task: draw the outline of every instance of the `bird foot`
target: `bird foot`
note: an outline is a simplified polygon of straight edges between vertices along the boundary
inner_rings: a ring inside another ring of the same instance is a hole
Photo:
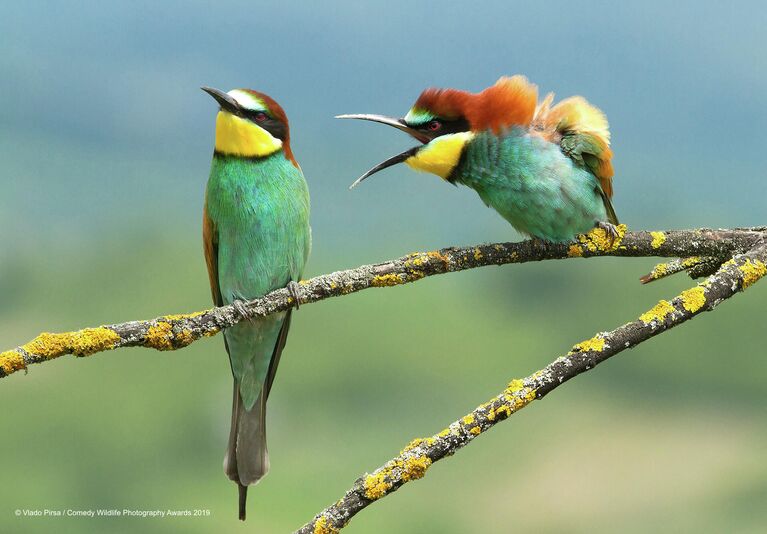
[[[295,308],[299,309],[300,305],[301,297],[300,299],[301,288],[299,284],[292,280],[287,284],[287,288],[295,304]]]
[[[620,235],[616,226],[610,222],[598,221],[595,223],[595,227],[603,229],[606,233],[610,244],[611,249],[615,241]]]
[[[244,319],[248,320],[252,318],[252,314],[250,313],[245,305],[245,301],[237,299],[232,302],[232,305],[236,312]]]

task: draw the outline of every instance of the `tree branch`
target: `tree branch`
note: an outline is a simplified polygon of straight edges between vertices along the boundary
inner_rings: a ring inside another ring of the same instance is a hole
[[[750,250],[765,239],[767,227],[711,230],[707,229],[655,232],[626,232],[625,226],[620,225],[618,238],[612,243],[602,229],[596,229],[567,244],[554,244],[532,241],[490,244],[459,248],[451,247],[435,251],[414,253],[391,261],[323,275],[301,282],[300,303],[305,304],[370,288],[400,285],[434,275],[492,265],[581,257],[613,256],[628,257],[656,256],[665,257],[705,257],[708,265],[719,265],[735,254]],[[0,379],[33,364],[43,362],[68,354],[85,356],[122,347],[148,347],[160,350],[173,350],[184,347],[205,336],[211,336],[245,319],[232,305],[189,314],[163,316],[151,320],[133,321],[62,333],[42,333],[30,342],[0,354]],[[295,305],[288,289],[278,289],[260,298],[243,303],[248,317],[261,317],[286,310]]]
[[[681,293],[670,301],[662,300],[636,320],[608,332],[597,333],[594,337],[576,344],[567,354],[558,358],[542,369],[522,379],[512,380],[505,390],[435,435],[413,440],[397,456],[374,471],[359,478],[341,499],[315,516],[313,520],[297,530],[297,534],[333,534],[344,528],[355,515],[377,500],[395,491],[407,482],[421,478],[433,463],[453,454],[483,433],[534,401],[543,397],[565,382],[619,353],[714,308],[737,292],[745,289],[767,274],[767,241],[764,234],[753,248],[744,254],[737,255],[720,266],[717,271],[703,282]],[[675,247],[673,251],[689,257],[689,251],[682,251],[675,245],[668,245]],[[635,239],[630,240],[637,244],[639,251],[644,242]],[[663,239],[656,234],[656,244]],[[714,237],[708,233],[707,239]]]
[[[713,274],[703,282],[668,301],[663,300],[634,321],[576,344],[569,352],[528,377],[511,381],[503,392],[433,436],[415,439],[394,458],[370,474],[360,477],[341,499],[318,514],[297,533],[332,534],[345,527],[354,515],[377,500],[395,491],[405,483],[423,477],[431,464],[454,453],[476,437],[565,382],[617,354],[717,306],[724,300],[745,289],[767,274],[767,227],[711,230],[707,229],[658,232],[626,232],[625,226],[620,226],[618,239],[611,241],[603,230],[596,229],[568,244],[554,244],[531,241],[490,244],[409,254],[398,259],[320,276],[301,282],[298,295],[301,305],[374,287],[388,287],[416,281],[428,276],[492,265],[558,259],[605,256],[634,257],[654,256],[680,258],[659,265],[641,280],[647,282],[686,270],[691,277]],[[66,354],[82,356],[126,346],[140,346],[173,351],[206,336],[211,336],[249,317],[261,317],[289,309],[296,304],[288,289],[278,289],[260,298],[243,303],[244,315],[231,305],[190,314],[162,316],[149,321],[134,321],[62,333],[43,333],[25,345],[0,353],[0,379],[32,364],[47,361]]]

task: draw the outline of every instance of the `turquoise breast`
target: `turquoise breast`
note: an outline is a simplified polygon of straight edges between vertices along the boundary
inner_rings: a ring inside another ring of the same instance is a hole
[[[300,281],[310,248],[309,209],[308,189],[302,173],[280,151],[265,158],[244,158],[216,155],[213,160],[206,196],[207,212],[215,227],[218,238],[218,273],[220,290],[224,303],[255,298],[275,289],[285,287],[289,281]],[[229,351],[233,374],[238,380],[243,401],[248,407],[252,406],[260,392],[285,315],[281,314],[239,323],[223,332]]]
[[[467,144],[459,164],[449,179],[474,189],[486,205],[493,208],[517,230],[532,237],[554,242],[564,242],[572,239],[575,235],[589,231],[597,221],[607,221],[606,210],[600,193],[597,179],[588,171],[563,154],[559,146],[519,128],[500,136],[489,132],[479,134]]]

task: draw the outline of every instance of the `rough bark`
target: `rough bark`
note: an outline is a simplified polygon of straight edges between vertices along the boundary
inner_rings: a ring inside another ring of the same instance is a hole
[[[572,378],[591,369],[608,358],[681,324],[706,311],[711,311],[722,302],[748,287],[767,274],[767,242],[763,237],[756,247],[723,263],[714,274],[701,283],[681,293],[670,301],[661,301],[634,321],[623,325],[611,331],[597,333],[594,337],[576,344],[570,351],[554,360],[547,366],[524,378],[512,380],[501,393],[454,422],[437,434],[413,440],[395,457],[371,473],[359,477],[342,498],[315,516],[312,520],[295,532],[299,534],[328,534],[337,532],[348,524],[352,517],[377,500],[395,491],[408,482],[422,478],[433,463],[452,455],[480,435],[534,401],[543,397]]]
[[[476,245],[472,247],[452,247],[434,251],[413,253],[394,260],[323,275],[301,282],[299,296],[301,305],[374,287],[394,286],[416,281],[425,277],[484,266],[568,258],[606,256],[633,257],[650,256],[688,258],[694,256],[705,257],[708,268],[716,267],[735,254],[750,250],[765,239],[767,227],[716,230],[706,229],[653,232],[626,232],[625,226],[620,225],[618,238],[611,242],[603,230],[596,229],[568,244],[555,244],[530,241]],[[190,314],[168,315],[149,320],[107,325],[64,333],[43,333],[28,343],[0,353],[0,378],[26,368],[31,364],[40,363],[68,354],[85,356],[122,347],[148,347],[160,350],[173,350],[184,347],[204,336],[211,336],[249,316],[263,316],[286,310],[296,304],[288,289],[279,289],[257,299],[242,303],[242,308],[230,305]]]
[[[641,278],[644,283],[686,270],[693,278],[711,274],[705,281],[681,293],[670,301],[661,301],[634,321],[581,342],[544,368],[522,379],[513,379],[502,392],[433,436],[413,440],[394,458],[374,471],[359,478],[341,499],[318,514],[296,532],[322,534],[334,533],[345,527],[353,516],[377,500],[395,491],[404,484],[422,477],[433,463],[453,454],[475,438],[535,400],[543,397],[570,379],[594,367],[608,358],[716,307],[720,303],[767,275],[767,227],[732,229],[704,229],[657,232],[628,232],[620,225],[618,239],[612,240],[599,228],[566,244],[553,244],[534,241],[489,244],[409,254],[398,259],[320,276],[301,282],[295,293],[301,305],[374,287],[394,286],[416,281],[428,276],[492,265],[558,259],[606,256],[631,257],[653,256],[679,258],[659,265],[651,273]],[[25,345],[0,353],[0,378],[39,363],[67,354],[82,356],[126,346],[151,347],[160,350],[173,350],[186,346],[204,336],[210,336],[248,317],[264,316],[288,309],[296,304],[293,293],[285,287],[251,301],[184,315],[169,315],[146,321],[134,321],[62,333],[44,333]]]

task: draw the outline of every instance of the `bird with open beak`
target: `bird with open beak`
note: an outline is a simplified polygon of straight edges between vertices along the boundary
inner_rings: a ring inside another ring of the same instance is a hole
[[[432,173],[453,184],[462,184],[475,190],[486,205],[493,208],[519,232],[544,241],[564,242],[597,226],[603,228],[612,237],[616,236],[618,220],[611,203],[613,170],[611,162],[610,135],[605,114],[581,97],[570,97],[552,106],[553,93],[538,104],[537,87],[518,75],[500,79],[492,86],[478,93],[449,89],[425,89],[406,115],[399,119],[370,114],[346,114],[336,118],[366,120],[389,125],[407,133],[421,143],[376,165],[355,181],[353,187],[377,172],[402,162],[416,170]]]

